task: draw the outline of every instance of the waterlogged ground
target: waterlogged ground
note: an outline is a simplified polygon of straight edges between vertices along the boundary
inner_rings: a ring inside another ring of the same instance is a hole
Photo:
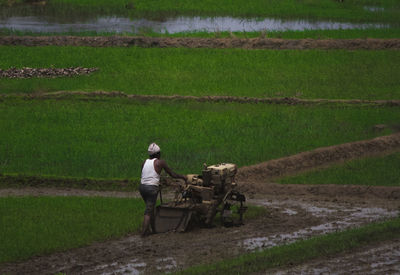
[[[172,17],[161,20],[150,20],[145,18],[133,19],[115,16],[101,17],[88,20],[87,18],[77,19],[73,21],[58,20],[54,18],[31,16],[12,16],[14,17],[0,18],[0,29],[7,29],[20,31],[54,33],[61,32],[68,32],[77,30],[82,31],[111,32],[115,32],[120,33],[125,32],[140,33],[144,31],[150,31],[158,33],[172,33],[201,31],[214,32],[223,31],[242,32],[261,31],[266,30],[270,31],[303,30],[322,30],[355,29],[380,28],[390,28],[389,24],[362,24],[327,21],[293,20],[285,20],[270,18],[259,19],[255,18],[212,17]]]
[[[361,249],[355,253],[340,255],[331,259],[316,260],[306,264],[288,269],[278,270],[273,271],[269,270],[268,274],[282,275],[289,274],[301,274],[305,275],[312,274],[400,274],[400,240],[393,240],[389,242],[384,242],[380,244]]]
[[[186,233],[175,233],[157,234],[142,240],[138,235],[133,235],[117,240],[94,244],[90,246],[51,255],[33,258],[29,261],[15,264],[7,264],[0,266],[0,273],[14,273],[53,274],[59,272],[70,274],[150,274],[161,272],[174,271],[198,264],[209,263],[236,256],[243,253],[285,244],[319,235],[342,230],[367,224],[376,221],[380,221],[398,216],[400,212],[400,202],[396,200],[363,198],[363,197],[348,197],[332,194],[331,196],[315,195],[284,195],[280,196],[264,195],[249,200],[249,203],[266,207],[268,211],[267,215],[256,220],[247,221],[244,226],[231,228],[216,227],[211,229],[199,228]],[[391,253],[380,253],[388,257],[373,257],[373,264],[378,267],[390,261]],[[323,272],[328,273],[335,272],[339,268],[333,263],[326,266]],[[304,271],[294,272],[308,274],[309,267],[305,266]],[[316,263],[316,271],[322,263]],[[283,274],[289,271],[277,270]]]

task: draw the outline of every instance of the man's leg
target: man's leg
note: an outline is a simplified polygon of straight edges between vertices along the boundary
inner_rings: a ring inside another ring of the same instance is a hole
[[[142,231],[141,236],[144,237],[148,235],[149,234],[149,230],[150,222],[151,218],[150,215],[146,214],[145,213],[143,222],[142,227]]]

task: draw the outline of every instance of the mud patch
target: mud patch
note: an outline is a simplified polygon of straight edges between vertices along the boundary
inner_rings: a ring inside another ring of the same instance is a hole
[[[385,242],[375,245],[366,247],[350,254],[344,254],[328,259],[312,261],[308,263],[288,269],[276,270],[268,270],[268,274],[274,274],[278,275],[289,274],[302,274],[306,275],[310,274],[400,274],[400,240],[394,240],[389,242]]]
[[[70,77],[81,75],[87,75],[99,70],[96,68],[86,68],[80,67],[58,68],[33,68],[25,67],[21,69],[12,68],[5,70],[0,69],[0,78],[31,78],[35,77],[42,78]]]
[[[182,47],[187,48],[232,48],[255,49],[295,49],[299,50],[306,49],[322,49],[327,50],[338,49],[359,50],[357,49],[369,50],[400,49],[400,39],[289,39],[267,38],[180,38],[158,37],[139,37],[121,36],[99,37],[61,36],[0,36],[0,45],[15,46],[78,46],[101,47],[132,47],[134,46],[146,48],[154,47],[159,48],[178,48]]]
[[[293,242],[293,241],[348,228],[360,226],[375,221],[384,220],[399,215],[400,200],[383,200],[378,203],[361,200],[349,201],[340,198],[328,200],[323,198],[318,199],[306,196],[298,198],[271,195],[264,198],[250,201],[251,203],[267,207],[268,211],[267,215],[256,220],[246,221],[245,226],[229,228],[217,227],[209,229],[199,228],[183,234],[171,233],[159,234],[143,239],[136,235],[132,235],[116,240],[93,244],[87,247],[80,248],[45,256],[34,257],[27,261],[16,263],[8,263],[0,265],[0,273],[7,273],[54,274],[58,272],[63,272],[69,274],[150,274],[180,270],[200,263],[205,264],[236,256],[247,252]]]
[[[259,204],[266,205],[268,208],[281,209],[284,205],[293,207],[292,208],[281,210],[282,213],[290,215],[297,211],[292,209],[301,208],[312,215],[321,219],[332,216],[337,217],[332,221],[331,221],[313,226],[307,227],[294,232],[263,237],[250,238],[238,243],[250,251],[268,248],[285,244],[292,243],[296,241],[309,238],[313,236],[336,232],[362,225],[365,221],[370,222],[377,220],[381,217],[392,218],[396,217],[400,212],[399,210],[390,210],[379,207],[364,207],[347,205],[349,206],[331,204],[327,204],[321,207],[314,204],[296,201],[292,201],[284,202],[272,200],[273,201],[253,201]]]

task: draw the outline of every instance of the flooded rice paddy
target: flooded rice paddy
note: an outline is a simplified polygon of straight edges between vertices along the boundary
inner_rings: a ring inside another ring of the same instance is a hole
[[[135,33],[149,32],[162,33],[197,32],[197,31],[216,32],[224,31],[239,32],[266,31],[280,31],[291,30],[295,31],[308,30],[326,30],[349,29],[388,28],[388,24],[373,24],[347,23],[328,21],[288,20],[269,18],[260,19],[254,18],[247,18],[247,19],[228,17],[203,17],[197,16],[189,17],[185,16],[165,18],[158,20],[154,20],[142,18],[132,19],[124,17],[108,16],[91,19],[77,19],[71,22],[54,18],[34,16],[13,16],[0,19],[0,29],[5,29],[19,31],[52,33],[92,31],[98,32]]]

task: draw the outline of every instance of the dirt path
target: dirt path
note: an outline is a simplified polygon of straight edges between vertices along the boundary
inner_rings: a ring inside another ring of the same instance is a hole
[[[141,196],[136,192],[130,192],[108,191],[82,190],[83,189],[65,188],[29,187],[24,187],[22,188],[0,188],[0,197],[6,197],[11,196],[15,197],[28,196],[32,196],[36,197],[41,196],[71,196],[94,197],[98,196],[101,197],[105,197],[128,198],[136,198]]]
[[[371,222],[394,217],[399,214],[400,200],[384,200],[378,199],[370,200],[354,197],[349,199],[338,196],[329,198],[304,195],[300,196],[283,196],[267,195],[261,198],[250,200],[250,203],[267,207],[268,211],[267,215],[256,220],[247,221],[244,226],[232,228],[217,227],[210,229],[195,229],[186,233],[170,233],[154,235],[142,240],[136,235],[132,235],[116,240],[100,243],[96,243],[89,246],[44,256],[34,257],[24,262],[4,264],[0,265],[0,273],[13,274],[54,274],[58,272],[71,274],[151,274],[182,269],[200,263],[209,263],[236,256],[242,253],[289,243],[309,237],[363,225]]]
[[[339,99],[315,99],[283,98],[262,98],[246,97],[224,96],[188,96],[174,95],[170,96],[166,95],[138,95],[115,91],[111,92],[99,91],[88,92],[78,91],[57,91],[59,92],[24,94],[0,94],[0,98],[17,97],[21,97],[27,99],[57,99],[70,98],[70,96],[81,96],[87,99],[97,99],[103,97],[113,97],[124,98],[143,101],[153,101],[151,100],[177,102],[184,101],[211,102],[227,102],[249,104],[271,104],[294,105],[333,105],[337,104],[344,105],[381,106],[392,107],[396,107],[400,106],[400,100],[369,100],[351,99],[347,100]]]
[[[358,158],[396,152],[400,150],[400,133],[396,133],[388,136],[384,136],[372,139],[319,148],[291,156],[268,161],[263,163],[246,167],[241,167],[238,171],[237,178],[238,182],[245,183],[241,186],[250,186],[249,190],[245,189],[242,191],[252,191],[263,192],[264,183],[269,182],[275,178],[293,174],[303,171],[315,169],[333,164]]]
[[[285,274],[302,274],[306,275],[311,274],[390,274],[400,274],[400,239],[396,240],[392,240],[389,242],[385,242],[364,247],[355,252],[351,253],[342,254],[332,258],[315,260],[302,265],[293,267],[289,269],[275,270],[268,270],[267,274],[284,275]],[[260,272],[259,274],[266,274]]]
[[[164,48],[171,47],[200,48],[233,48],[256,49],[322,49],[326,50],[337,49],[344,49],[353,50],[360,49],[369,50],[400,49],[400,39],[289,39],[267,38],[177,38],[143,37],[118,36],[100,37],[59,36],[0,36],[0,45],[17,46],[15,45],[30,46],[47,46],[51,45],[60,46],[79,46],[102,47],[130,47],[135,46],[147,48],[152,47]]]

